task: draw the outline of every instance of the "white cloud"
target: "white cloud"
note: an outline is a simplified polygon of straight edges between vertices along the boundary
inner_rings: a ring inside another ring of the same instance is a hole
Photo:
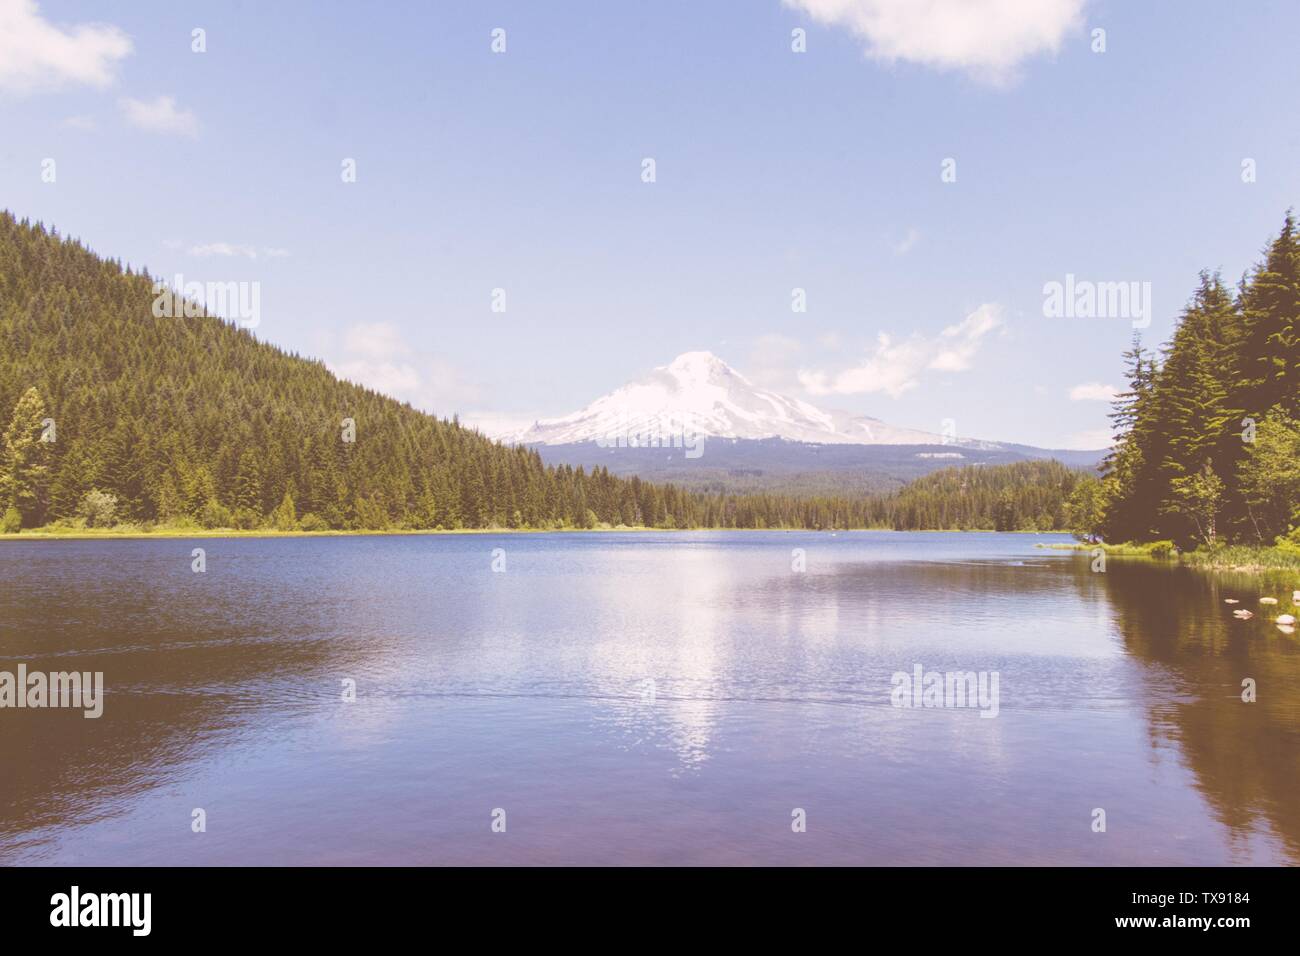
[[[921,237],[919,230],[912,226],[901,241],[893,244],[893,249],[896,255],[905,255],[913,249],[919,241]]]
[[[128,97],[123,98],[118,102],[128,121],[136,126],[153,132],[172,133],[192,137],[196,137],[199,129],[197,119],[191,111],[178,108],[174,97],[162,95],[150,101],[139,100]]]
[[[213,242],[191,246],[188,250],[189,255],[199,257],[242,257],[251,259],[266,258],[280,258],[290,255],[287,249],[272,247],[264,247],[260,248],[250,245],[221,242]]]
[[[373,360],[390,359],[397,357],[407,350],[399,330],[394,324],[386,322],[360,323],[350,326],[345,334],[344,345],[348,352]]]
[[[488,437],[504,441],[509,441],[536,423],[537,418],[486,411],[471,411],[460,415],[461,424],[478,430]]]
[[[192,246],[188,251],[190,255],[200,257],[238,257],[257,258],[257,253],[254,247],[238,245],[222,242],[216,242]]]
[[[1058,50],[1066,34],[1081,24],[1081,12],[1086,0],[783,0],[787,6],[805,12],[820,23],[844,27],[865,41],[868,55],[885,62],[907,61],[942,70],[963,70],[983,81],[998,84],[1014,79],[1019,63],[1034,55]]]
[[[880,392],[896,397],[917,386],[923,373],[928,370],[954,372],[968,369],[985,335],[1003,325],[1001,306],[986,302],[960,322],[947,327],[937,336],[930,337],[915,335],[900,341],[886,333],[880,334],[874,347],[860,365],[833,374],[823,371],[799,370],[798,380],[811,395],[847,395]]]
[[[412,400],[410,396],[420,388],[421,380],[418,370],[408,363],[363,359],[351,359],[343,362],[329,364],[330,370],[340,377],[402,400]]]
[[[929,365],[930,369],[945,371],[962,371],[969,368],[971,360],[978,350],[981,339],[989,332],[1002,326],[1001,307],[995,304],[989,303],[981,306],[959,323],[945,328],[939,338],[940,349]]]
[[[43,18],[34,0],[0,0],[0,92],[22,93],[71,85],[107,86],[114,81],[117,63],[132,52],[131,39],[115,26],[92,23],[60,27]]]
[[[73,115],[64,119],[62,124],[64,127],[81,131],[92,131],[96,129],[97,125],[93,117],[85,115]]]
[[[482,400],[482,390],[450,363],[435,356],[422,354],[407,343],[399,329],[390,322],[357,323],[347,329],[343,337],[343,346],[346,356],[340,361],[327,363],[327,367],[337,376],[406,402],[424,411],[447,417]]]
[[[1069,396],[1072,401],[1099,401],[1110,402],[1119,394],[1115,386],[1094,382],[1077,385],[1070,389]]]

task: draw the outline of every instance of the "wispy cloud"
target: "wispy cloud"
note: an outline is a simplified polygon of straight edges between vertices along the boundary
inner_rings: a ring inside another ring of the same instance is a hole
[[[478,430],[488,437],[505,441],[510,441],[536,423],[538,417],[516,415],[486,411],[470,411],[460,415],[460,422],[464,425]]]
[[[968,369],[986,335],[1003,326],[1002,309],[998,304],[985,303],[960,322],[947,327],[937,336],[914,335],[906,339],[898,340],[886,333],[879,334],[875,345],[862,362],[851,368],[834,373],[817,370],[800,370],[798,380],[811,395],[850,395],[880,392],[896,397],[917,386],[926,371],[958,372]]]
[[[1074,385],[1069,392],[1069,398],[1073,401],[1097,401],[1110,402],[1118,395],[1118,391],[1114,386],[1095,382]]]
[[[893,249],[896,255],[905,255],[913,249],[920,240],[921,235],[918,229],[911,227],[907,232],[903,239],[893,244]]]
[[[24,93],[73,85],[106,87],[114,81],[118,63],[132,52],[132,42],[126,34],[115,26],[91,23],[63,27],[54,25],[43,17],[35,0],[0,0],[0,92]]]
[[[222,242],[212,242],[191,246],[188,250],[189,255],[197,257],[240,257],[252,259],[265,258],[282,258],[290,255],[287,249],[272,247],[258,247],[251,245]]]
[[[412,402],[422,383],[419,372],[409,363],[360,359],[352,359],[329,365],[330,370],[340,377],[398,399]]]
[[[970,367],[970,363],[977,351],[984,336],[1003,325],[1001,306],[988,302],[982,305],[959,323],[945,328],[938,339],[940,349],[927,368],[945,371],[964,371]]]
[[[73,115],[64,119],[62,124],[64,127],[81,131],[93,131],[98,127],[93,117],[85,115]]]
[[[344,346],[350,354],[373,360],[391,359],[401,355],[407,350],[402,335],[397,326],[390,322],[357,323],[349,327],[344,336]]]
[[[1015,78],[1018,66],[1029,57],[1058,50],[1066,34],[1079,26],[1085,0],[783,0],[787,6],[804,11],[820,23],[843,27],[865,41],[867,55],[885,62],[906,61],[942,70],[962,70],[984,82],[1001,85]]]
[[[175,98],[171,96],[162,95],[148,101],[125,97],[120,100],[119,104],[126,118],[131,124],[148,131],[181,135],[193,138],[198,135],[198,120],[192,112],[178,107]]]
[[[449,416],[479,402],[483,396],[483,390],[464,376],[454,365],[439,357],[422,353],[410,345],[396,326],[387,322],[353,324],[343,335],[343,359],[326,363],[329,369],[340,377],[411,404],[416,408],[443,416]]]

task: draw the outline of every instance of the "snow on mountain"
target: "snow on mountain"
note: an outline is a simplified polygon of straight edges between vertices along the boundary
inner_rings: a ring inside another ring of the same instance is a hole
[[[656,368],[643,378],[600,397],[580,411],[561,418],[537,421],[532,426],[500,437],[514,443],[555,445],[597,441],[602,444],[656,445],[655,437],[662,439],[685,435],[717,439],[783,439],[796,442],[829,444],[901,445],[972,444],[917,430],[893,427],[873,418],[823,410],[807,402],[758,387],[709,351],[697,351],[681,354],[668,365]]]

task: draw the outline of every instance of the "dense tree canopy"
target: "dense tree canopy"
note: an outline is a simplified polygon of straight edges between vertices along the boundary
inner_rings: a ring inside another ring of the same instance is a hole
[[[991,467],[979,465],[945,469],[915,480],[896,493],[868,499],[870,525],[900,529],[1035,531],[1063,530],[1069,527],[1064,506],[1085,474],[1053,460],[1019,462]]]
[[[1118,399],[1113,417],[1119,437],[1098,485],[1084,484],[1071,501],[1072,526],[1082,535],[1099,535],[1113,541],[1170,539],[1185,546],[1233,541],[1267,543],[1300,527],[1300,485],[1296,474],[1300,452],[1300,240],[1293,215],[1288,214],[1280,232],[1268,247],[1263,261],[1231,292],[1216,274],[1204,274],[1159,362],[1136,341],[1126,356],[1129,388]]]

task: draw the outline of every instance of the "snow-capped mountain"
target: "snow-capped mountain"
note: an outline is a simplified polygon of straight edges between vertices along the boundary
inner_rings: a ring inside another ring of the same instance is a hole
[[[639,380],[608,393],[577,412],[561,418],[537,421],[530,427],[501,437],[505,440],[523,444],[566,445],[585,442],[624,443],[632,436],[689,435],[715,439],[754,440],[774,439],[813,444],[912,445],[958,444],[994,448],[990,443],[972,443],[917,430],[893,427],[873,418],[823,410],[807,402],[760,388],[709,351],[686,352],[665,366],[658,367]]]
[[[742,491],[853,493],[886,490],[935,470],[956,465],[995,465],[1031,459],[1054,458],[1073,467],[1095,468],[1103,452],[1051,450],[1015,444],[963,439],[919,430],[894,427],[873,418],[832,411],[757,386],[710,352],[688,352],[632,383],[610,392],[576,413],[495,436],[505,441],[535,447],[546,464],[608,469],[612,473],[709,491],[726,488]]]

